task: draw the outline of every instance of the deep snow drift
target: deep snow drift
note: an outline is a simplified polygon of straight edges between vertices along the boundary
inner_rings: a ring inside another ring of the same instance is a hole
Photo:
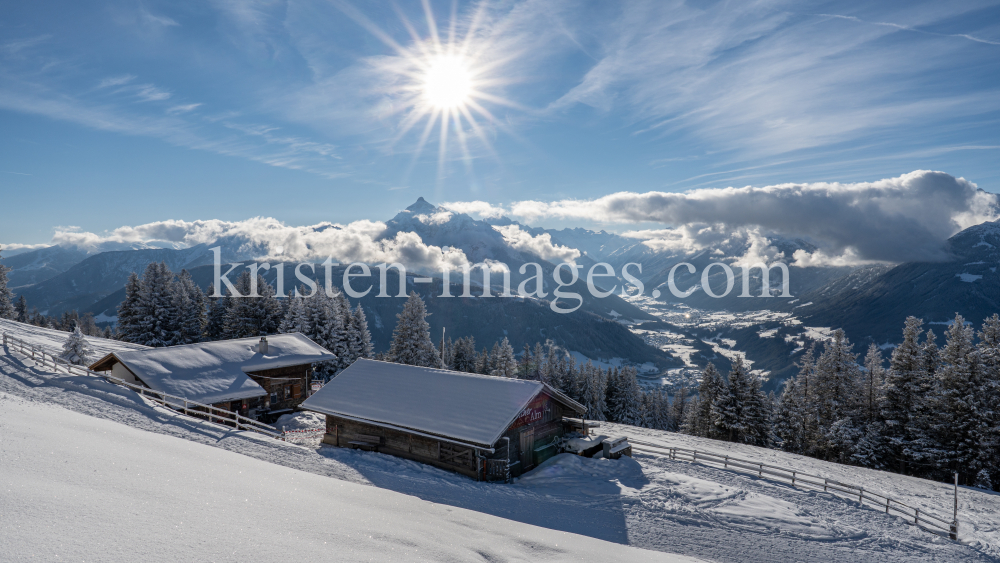
[[[275,559],[269,543],[303,551],[287,551],[307,560],[334,529],[354,516],[336,517],[338,509],[359,516],[348,524],[360,557],[391,558],[390,548],[412,540],[421,551],[432,547],[405,534],[436,533],[431,537],[458,543],[431,558],[463,554],[459,559],[483,559],[475,550],[487,547],[505,559],[558,557],[603,560],[634,560],[621,544],[718,561],[997,561],[1000,555],[1000,496],[961,488],[961,544],[952,543],[883,513],[822,492],[807,492],[737,473],[636,453],[635,459],[610,460],[557,456],[511,485],[478,483],[428,466],[380,454],[318,446],[317,434],[302,434],[296,445],[217,426],[146,403],[133,393],[97,378],[50,373],[11,349],[0,349],[0,391],[9,395],[0,408],[0,553],[9,553],[7,542],[41,550],[40,542],[59,547],[58,537],[75,537],[94,546],[110,545],[116,536],[134,558],[161,554],[143,543],[143,534],[178,535],[170,547],[196,559],[196,549],[225,560],[237,546],[225,543],[230,533],[243,545],[259,546],[262,560]],[[950,509],[950,488],[943,484],[818,461],[781,452],[623,426],[605,425],[600,433],[636,435],[648,441],[712,450],[784,465],[868,487],[941,514]],[[281,421],[289,430],[322,426],[322,419],[299,415]],[[357,491],[358,505],[326,499],[330,491]],[[408,510],[413,520],[365,512],[387,506]],[[97,494],[114,494],[119,477],[130,497],[105,504]],[[112,474],[120,460],[134,456],[136,469]],[[15,402],[40,415],[8,415]],[[50,402],[101,421],[38,405]],[[534,538],[530,549],[512,537]],[[238,550],[233,559],[248,559],[253,554]],[[235,479],[241,488],[226,488],[225,479]],[[89,464],[87,455],[106,460],[101,464]],[[245,508],[254,518],[240,516]]]
[[[0,393],[0,431],[4,437],[0,455],[0,485],[3,489],[0,517],[0,552],[4,561],[42,560],[157,561],[277,561],[282,560],[329,561],[565,561],[626,559],[630,561],[694,561],[690,558],[632,548],[429,502],[411,496],[298,471],[173,437],[148,432]]]

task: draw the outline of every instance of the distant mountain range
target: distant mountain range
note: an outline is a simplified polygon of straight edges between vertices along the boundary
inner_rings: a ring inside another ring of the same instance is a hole
[[[642,263],[642,272],[631,270],[646,285],[646,294],[659,288],[661,303],[680,303],[700,310],[745,312],[763,309],[792,313],[802,326],[844,328],[860,352],[867,343],[890,344],[899,341],[904,317],[913,315],[943,326],[958,312],[976,324],[1000,309],[1000,223],[985,223],[965,230],[946,241],[951,258],[943,262],[861,266],[789,268],[792,298],[740,298],[740,270],[735,270],[737,286],[726,298],[714,299],[699,290],[683,300],[672,296],[666,287],[667,274],[676,263],[689,262],[697,268],[694,276],[679,268],[675,283],[683,289],[695,285],[707,264],[745,254],[753,241],[736,232],[719,245],[694,251],[657,250],[637,239],[579,228],[555,230],[530,227],[504,217],[481,220],[435,206],[421,199],[388,221],[380,239],[391,239],[399,233],[416,233],[425,244],[461,249],[472,262],[495,260],[511,266],[513,289],[522,278],[517,269],[526,262],[541,263],[546,273],[546,290],[551,292],[554,265],[525,247],[511,244],[498,229],[513,225],[532,236],[549,235],[552,244],[580,251],[578,262],[586,267],[598,261],[611,263],[617,273],[628,262]],[[593,359],[620,358],[665,369],[681,365],[676,356],[648,345],[628,329],[628,325],[681,331],[695,339],[699,364],[711,357],[704,339],[721,337],[702,330],[665,325],[654,316],[614,294],[602,300],[588,296],[583,278],[571,289],[587,297],[578,312],[564,316],[550,311],[547,301],[534,299],[440,298],[441,279],[429,284],[415,283],[411,273],[406,285],[426,298],[436,339],[444,327],[450,337],[473,335],[481,346],[507,336],[517,348],[550,338]],[[47,315],[74,309],[95,314],[99,321],[113,321],[129,272],[141,273],[148,263],[163,261],[175,272],[188,269],[202,288],[212,281],[212,246],[222,246],[224,262],[241,262],[268,255],[272,249],[243,237],[233,236],[187,248],[163,248],[171,243],[142,243],[123,249],[118,242],[103,248],[47,247],[2,259],[11,269],[11,286]],[[730,326],[725,335],[759,367],[777,376],[771,387],[794,370],[792,363],[801,348],[799,325],[766,322],[755,326]],[[373,298],[374,292],[360,301],[368,314],[377,349],[387,348],[402,298]],[[768,241],[790,261],[795,250],[815,251],[809,241],[769,236]],[[721,294],[726,282],[721,268],[714,268],[710,277],[710,286]],[[780,293],[781,277],[776,269],[770,281],[772,295]],[[761,293],[760,272],[751,274],[751,294]],[[296,282],[288,270],[284,286],[290,290]],[[343,269],[334,269],[333,284],[339,286]],[[622,287],[620,278],[603,285]],[[462,290],[453,277],[453,295]],[[494,293],[499,293],[498,280],[493,275]],[[393,294],[398,282],[390,281]]]

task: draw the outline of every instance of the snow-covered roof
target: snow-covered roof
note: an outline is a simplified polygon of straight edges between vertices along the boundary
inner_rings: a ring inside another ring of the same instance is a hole
[[[506,378],[406,365],[363,359],[359,359],[301,404],[301,408],[326,414],[347,416],[455,439],[479,446],[491,447],[530,402],[543,390],[562,403],[583,413],[583,407],[541,382]]]
[[[258,353],[259,337],[229,340],[132,351],[117,351],[95,364],[91,369],[98,369],[113,357],[122,363],[140,380],[153,389],[207,404],[264,396],[266,391],[245,373],[307,364],[334,359],[334,355],[302,334],[294,333],[267,336],[268,350],[266,356]]]

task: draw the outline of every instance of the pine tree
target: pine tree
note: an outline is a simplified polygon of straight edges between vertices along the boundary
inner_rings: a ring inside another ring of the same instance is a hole
[[[879,416],[879,406],[885,378],[885,370],[883,366],[883,358],[879,347],[872,343],[865,358],[865,369],[862,386],[861,416],[867,423],[871,424],[877,421]]]
[[[532,355],[532,349],[526,342],[523,347],[521,356],[518,361],[518,378],[523,379],[531,379],[530,375],[531,375],[532,366],[534,362]]]
[[[279,327],[279,332],[284,334],[293,333],[301,333],[306,335],[310,332],[307,313],[306,309],[305,298],[298,296],[294,296],[289,298],[286,312]]]
[[[983,400],[983,380],[984,365],[978,351],[973,345],[974,331],[957,313],[953,323],[948,329],[946,342],[937,371],[940,388],[934,411],[933,429],[936,440],[936,453],[934,457],[938,465],[951,471],[958,471],[965,479],[966,484],[972,484],[981,469],[987,469],[989,463],[988,454],[983,447],[989,440],[989,418],[985,412],[988,407]]]
[[[215,297],[215,291],[214,284],[210,284],[205,294],[204,298],[207,304],[207,313],[206,324],[203,333],[203,337],[209,341],[219,340],[225,337],[225,318],[232,301],[228,291],[224,296]]]
[[[135,303],[135,310],[137,322],[130,341],[147,346],[156,347],[170,346],[182,343],[181,321],[173,289],[173,275],[164,263],[150,263],[143,273],[138,298]],[[123,319],[119,310],[119,323]]]
[[[641,397],[642,393],[636,376],[637,372],[634,367],[628,366],[621,369],[614,381],[615,391],[614,390],[615,401],[611,417],[612,421],[623,424],[640,425],[642,421],[641,404]]]
[[[184,345],[201,341],[203,332],[207,323],[207,318],[204,294],[193,281],[189,272],[185,269],[181,271],[175,283],[175,298],[180,315],[181,333],[181,340]]]
[[[29,321],[29,314],[26,300],[24,295],[20,295],[15,305],[15,319],[17,322],[26,323]]]
[[[608,374],[610,370],[597,369],[591,374],[592,380],[590,383],[591,403],[592,409],[588,410],[587,417],[592,420],[599,421],[607,421],[607,409],[606,400],[608,380]]]
[[[919,343],[923,321],[912,316],[906,319],[902,342],[893,352],[884,390],[881,412],[885,425],[888,455],[896,462],[911,461],[922,462],[926,450],[930,447],[929,425],[929,402],[933,394],[933,382],[927,375],[923,348]]]
[[[986,434],[986,441],[983,445],[984,455],[989,460],[989,469],[985,471],[985,480],[993,484],[1000,484],[1000,315],[994,314],[983,322],[979,336],[980,340],[977,348],[983,371],[982,386],[979,392],[983,404]]]
[[[397,315],[397,320],[388,356],[392,362],[410,365],[429,367],[441,367],[441,361],[436,348],[431,340],[429,326],[426,320],[427,313],[423,300],[415,292],[411,292],[402,312]]]
[[[373,346],[369,329],[366,317],[361,305],[358,304],[353,313],[351,321],[354,327],[352,343],[351,344],[352,354],[355,359],[360,358],[371,358],[373,354]]]
[[[476,352],[474,336],[461,337],[456,341],[452,361],[452,369],[463,372],[476,373],[477,352]]]
[[[63,345],[63,350],[60,356],[61,359],[73,365],[89,365],[92,354],[89,344],[79,327],[76,327],[67,339]]]
[[[516,378],[517,372],[517,361],[512,347],[509,342],[508,338],[505,337],[494,346],[495,354],[491,362],[492,369],[491,374],[493,375],[511,378]]]
[[[749,386],[746,393],[745,414],[746,418],[745,431],[742,441],[748,444],[764,447],[768,447],[772,444],[773,403],[770,397],[762,391],[762,383],[759,377],[754,373],[749,373]]]
[[[853,452],[849,449],[856,437],[859,406],[862,402],[861,383],[862,377],[856,354],[851,351],[853,347],[840,328],[833,332],[833,338],[825,343],[824,350],[816,363],[814,374],[814,389],[815,411],[817,424],[824,430],[819,439],[817,454],[827,457],[836,456],[842,461]]]
[[[534,352],[532,355],[534,361],[532,370],[529,379],[538,380],[542,380],[542,374],[543,366],[546,360],[544,349],[540,342],[536,342]]]
[[[781,441],[780,448],[786,451],[801,454],[806,452],[807,438],[804,431],[805,427],[804,401],[797,376],[787,379],[776,407],[774,433]]]
[[[661,429],[673,431],[679,431],[683,423],[688,405],[688,389],[683,383],[674,395],[669,414],[661,423]]]
[[[239,277],[234,286],[241,297],[232,296],[228,297],[231,301],[224,320],[224,329],[225,337],[231,339],[264,336],[277,333],[281,320],[281,306],[275,297],[275,289],[258,274],[255,282],[249,271],[244,271]],[[252,297],[254,283],[255,283],[258,297]]]
[[[8,273],[11,269],[0,264],[0,319],[7,319],[14,320],[17,315],[13,302],[13,293],[8,286]]]
[[[709,362],[702,374],[698,392],[698,402],[689,422],[686,432],[698,436],[713,438],[718,437],[717,431],[713,417],[713,406],[718,396],[725,389],[725,382],[713,363]]]
[[[751,418],[751,411],[754,407],[752,394],[754,390],[753,378],[744,365],[742,356],[737,356],[730,371],[727,384],[715,399],[713,406],[713,415],[715,426],[721,436],[732,442],[745,442],[752,443],[756,438],[755,428],[751,425],[757,422]]]

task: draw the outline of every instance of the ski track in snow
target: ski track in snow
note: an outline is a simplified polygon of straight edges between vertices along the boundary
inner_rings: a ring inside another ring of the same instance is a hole
[[[806,491],[737,473],[635,452],[635,459],[599,460],[559,455],[511,485],[479,483],[423,464],[375,453],[320,446],[315,438],[286,443],[193,419],[145,401],[132,392],[98,378],[57,374],[36,368],[32,360],[8,348],[0,350],[0,391],[29,401],[55,404],[76,412],[121,423],[143,430],[180,438],[318,475],[404,493],[421,499],[546,528],[580,534],[617,543],[720,561],[1000,561],[1000,495],[960,489],[961,536],[967,545],[952,543],[871,508],[859,509],[854,502],[820,492]],[[825,462],[776,451],[606,423],[601,433],[626,434],[659,443],[724,452],[855,483],[945,516],[951,504],[951,488],[943,484]],[[114,347],[120,343],[90,339],[95,347]],[[43,338],[45,333],[37,332],[31,338]]]

